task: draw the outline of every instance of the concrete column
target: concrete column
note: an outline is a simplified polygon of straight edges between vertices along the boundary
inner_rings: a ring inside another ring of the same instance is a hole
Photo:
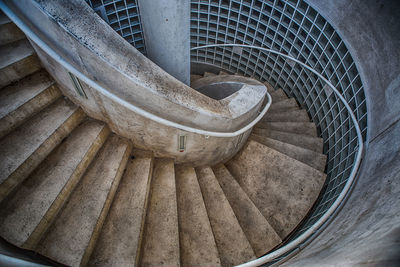
[[[144,35],[147,54],[150,59],[167,72],[189,86],[190,80],[190,1],[184,0],[138,0]]]

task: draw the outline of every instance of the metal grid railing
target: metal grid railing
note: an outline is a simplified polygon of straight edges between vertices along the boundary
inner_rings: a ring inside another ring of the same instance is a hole
[[[85,0],[103,20],[104,20],[119,34],[127,41],[137,49],[143,54],[146,54],[145,44],[141,22],[140,17],[139,8],[136,0]]]
[[[317,12],[304,1],[290,0],[283,1],[279,0],[264,1],[260,0],[191,0],[191,46],[196,47],[214,44],[241,44],[268,48],[290,56],[306,64],[325,77],[343,96],[355,115],[361,130],[363,139],[366,140],[367,126],[367,110],[363,86],[356,66],[345,44],[333,27]],[[193,50],[191,54],[191,62],[211,64],[231,72],[253,77],[261,81],[268,81],[275,89],[282,88],[288,96],[294,97],[299,104],[308,112],[310,118],[317,126],[320,135],[324,141],[324,152],[328,158],[326,167],[327,179],[319,198],[308,216],[286,242],[287,243],[295,239],[310,228],[330,208],[344,188],[357,159],[358,145],[357,133],[348,111],[337,96],[323,80],[313,73],[291,60],[281,56],[255,48],[219,46]]]

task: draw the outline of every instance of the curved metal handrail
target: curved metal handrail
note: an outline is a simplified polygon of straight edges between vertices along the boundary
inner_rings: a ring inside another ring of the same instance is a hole
[[[133,111],[146,118],[166,126],[171,127],[190,132],[207,136],[220,137],[234,137],[242,134],[249,130],[262,119],[268,110],[273,100],[267,91],[266,95],[269,100],[263,109],[255,119],[245,126],[238,130],[233,132],[217,132],[204,130],[180,124],[160,117],[136,106],[117,96],[86,76],[77,69],[49,46],[35,33],[5,4],[3,0],[0,0],[0,7],[3,11],[25,34],[28,37],[45,52],[70,72],[87,84],[99,92],[115,101],[119,104]]]
[[[291,60],[299,64],[316,75],[328,85],[345,106],[354,124],[357,135],[358,149],[354,165],[344,188],[330,208],[326,211],[324,215],[306,231],[292,241],[278,249],[259,258],[237,266],[242,267],[255,267],[269,262],[297,248],[315,234],[320,228],[334,213],[346,197],[355,179],[361,161],[363,149],[363,143],[362,134],[356,118],[351,108],[345,99],[337,89],[322,75],[304,63],[290,56],[274,50],[250,45],[234,44],[215,44],[211,45],[206,45],[192,48],[192,50],[216,47],[241,47],[255,49],[275,54]]]

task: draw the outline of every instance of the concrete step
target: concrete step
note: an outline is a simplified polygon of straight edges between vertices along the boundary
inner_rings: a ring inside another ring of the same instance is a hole
[[[326,176],[325,174],[309,166],[273,149],[252,140],[250,140],[240,152],[231,160],[225,164],[240,185],[282,239],[284,239],[301,221],[305,217],[316,200],[324,183]]]
[[[216,75],[216,74],[209,72],[204,72],[203,77],[217,76]]]
[[[277,102],[272,102],[272,104],[269,109],[269,112],[278,112],[294,110],[299,110],[300,108],[297,103],[293,98],[287,98],[287,99]]]
[[[0,18],[0,46],[6,44],[18,41],[19,40],[25,39],[26,37],[22,31],[10,20],[4,15],[5,16]]]
[[[273,103],[275,103],[288,99],[288,97],[281,88],[277,90],[268,90],[268,92],[271,96]]]
[[[304,135],[279,131],[272,130],[268,129],[254,128],[252,133],[263,137],[267,137],[273,139],[300,147],[322,154],[323,152],[323,139],[318,137],[313,137],[308,135]]]
[[[231,266],[240,264],[246,262],[255,258],[255,254],[234,213],[210,166],[196,169],[198,179],[209,218],[212,228],[219,253],[222,266]]]
[[[141,266],[180,266],[179,235],[176,188],[174,167],[174,163],[172,159],[156,159],[154,165],[153,175],[148,209],[146,218],[141,259]]]
[[[109,212],[90,260],[88,266],[128,266],[133,265],[138,266],[139,252],[146,213],[151,181],[153,166],[153,161],[152,157],[137,157],[134,159],[130,159]]]
[[[220,71],[218,75],[231,75],[229,73],[224,71]]]
[[[61,98],[52,104],[27,121],[17,129],[6,136],[0,142],[0,202],[26,178],[50,153],[82,120],[85,116],[82,110],[69,101]]]
[[[223,164],[219,164],[213,168],[214,173],[239,222],[257,257],[260,257],[283,241],[281,239],[272,227],[254,204],[240,186]]]
[[[2,25],[10,22],[12,21],[8,18],[9,17],[5,15],[1,9],[0,12],[0,25]]]
[[[310,120],[306,111],[304,110],[289,110],[291,111],[275,112],[274,111],[270,112],[268,111],[261,121],[266,122],[310,122]]]
[[[131,150],[129,144],[124,140],[114,135],[113,134],[105,143],[102,149],[76,187],[62,211],[58,214],[57,218],[51,226],[45,236],[37,246],[36,251],[63,264],[71,266],[85,266],[90,256],[118,186],[121,177],[125,168]]]
[[[97,152],[101,147],[109,133],[109,128],[102,123],[93,121],[89,121],[77,127],[66,139],[62,144],[56,148],[22,184],[14,194],[4,202],[0,209],[0,235],[14,245],[30,249],[33,249],[56,216],[66,201]]]
[[[200,75],[191,74],[190,77],[190,82],[192,83],[203,77],[204,76]]]
[[[204,202],[203,198],[194,168],[188,166],[176,165],[175,170],[177,189],[178,208],[180,233],[181,263],[184,266],[221,266],[218,251]]]
[[[250,137],[251,139],[269,147],[278,151],[288,156],[308,165],[320,171],[324,171],[326,163],[326,159],[327,159],[326,155],[319,153],[294,145],[277,140],[262,136],[257,135],[253,133]]]
[[[318,137],[317,130],[317,129],[314,123],[310,122],[268,122],[260,121],[256,126],[256,127],[266,129],[274,130],[278,131],[282,131],[299,134],[305,135],[309,135],[314,137]]]
[[[1,88],[7,85],[33,73],[39,71],[41,67],[40,62],[35,53],[34,50],[27,39],[23,39],[13,43],[4,45],[0,47],[0,88]]]
[[[19,126],[27,119],[41,110],[53,102],[62,95],[59,89],[55,86],[53,81],[46,72],[41,71],[24,78],[18,82],[10,85],[0,90],[0,138],[1,138]]]

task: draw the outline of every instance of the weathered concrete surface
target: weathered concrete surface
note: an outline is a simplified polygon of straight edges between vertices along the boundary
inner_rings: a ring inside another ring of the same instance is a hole
[[[11,21],[2,11],[0,14],[0,45],[2,45],[10,43],[26,38],[23,32],[13,23]]]
[[[281,238],[278,235],[266,219],[250,199],[237,182],[222,163],[212,168],[215,175],[241,226],[257,257],[261,256],[282,242]]]
[[[274,90],[273,89],[268,83],[263,83],[268,87],[268,91],[271,96],[273,103],[277,103],[284,100],[288,99],[287,95],[284,93],[282,89]]]
[[[0,235],[11,243],[18,246],[33,249],[44,233],[55,218],[73,190],[88,166],[107,137],[109,132],[108,128],[102,123],[90,121],[85,123],[74,130],[59,147],[56,148],[21,185],[15,193],[3,203],[0,209]]]
[[[254,134],[274,139],[283,142],[301,147],[305,148],[312,151],[319,153],[323,153],[323,139],[318,137],[314,137],[306,135],[291,133],[284,131],[279,131],[267,129],[258,128],[254,128],[253,132]]]
[[[181,266],[221,266],[217,248],[204,201],[194,168],[190,166],[176,165],[175,170],[177,189],[178,210],[179,224],[180,248]]]
[[[26,38],[13,43],[4,45],[0,47],[0,88],[20,79],[39,70],[41,67],[40,63],[33,49]]]
[[[312,243],[296,256],[283,265],[286,266],[399,266],[400,258],[400,151],[400,122],[397,122],[370,143],[362,165],[360,175],[351,195],[338,216],[330,224]]]
[[[85,266],[89,258],[108,212],[118,186],[129,156],[131,149],[128,143],[115,135],[112,135],[106,142],[96,158],[80,181],[63,209],[44,237],[37,246],[36,250],[40,253],[61,263],[71,266]]]
[[[311,150],[287,143],[274,139],[268,138],[268,137],[255,134],[250,135],[250,139],[256,141],[260,143],[276,150],[288,156],[306,164],[320,171],[324,171],[326,164],[327,156],[323,154],[315,152]]]
[[[82,1],[44,1],[40,2],[16,1],[9,4],[22,18],[27,17],[40,31],[41,36],[61,55],[68,60],[90,78],[122,99],[162,118],[200,129],[227,132],[237,130],[256,117],[258,108],[262,101],[262,96],[255,102],[247,96],[260,91],[244,90],[223,101],[216,101],[179,82],[142,55],[109,27]],[[43,64],[59,85],[63,93],[92,117],[107,123],[114,132],[133,141],[134,146],[159,152],[155,156],[175,158],[177,163],[194,162],[198,165],[205,165],[230,158],[244,142],[237,144],[239,137],[227,138],[206,138],[206,136],[189,133],[159,124],[144,118],[106,96],[83,84],[88,99],[80,97],[74,90],[68,72],[34,45]],[[180,134],[187,134],[188,146],[184,153],[178,151],[177,141]],[[208,153],[215,150],[218,153]],[[71,9],[77,12],[70,12]]]
[[[21,80],[17,83],[7,86],[0,91],[0,138],[1,138],[12,131],[23,123],[27,119],[35,114],[56,100],[61,94],[60,90],[55,86],[53,81],[46,72],[41,72],[36,73]]]
[[[151,190],[145,224],[146,224],[143,238],[142,251],[140,262],[140,266],[180,266],[180,255],[179,232],[176,188],[174,164],[171,159],[156,159],[154,163],[153,177],[152,179]]]
[[[318,137],[316,126],[313,122],[266,122],[260,121],[256,126],[256,127],[261,128],[275,130],[280,131],[284,131],[298,134],[314,136],[314,137]]]
[[[325,174],[309,166],[268,147],[254,141],[250,140],[243,150],[237,154],[234,158],[225,164],[231,173],[235,178],[243,189],[279,235],[283,239],[290,233],[307,214],[317,198],[325,180]]]
[[[309,122],[310,120],[306,111],[304,110],[291,110],[289,111],[267,112],[265,116],[263,117],[261,121],[266,122]]]
[[[226,267],[243,263],[255,258],[253,250],[236,217],[232,209],[211,168],[209,167],[204,167],[196,169],[197,175],[204,201],[212,228],[219,253],[222,266]]]
[[[87,266],[137,266],[142,234],[146,213],[152,173],[153,167],[153,159],[150,157],[137,157],[128,161],[126,170],[120,183],[111,207],[90,260]]]
[[[23,125],[1,140],[0,143],[0,202],[33,171],[62,140],[81,122],[85,115],[82,110],[67,100],[59,99],[29,120]]]
[[[190,2],[186,1],[172,0],[155,0],[151,1],[143,0],[139,0],[138,3],[140,10],[141,20],[145,41],[147,56],[150,59],[164,70],[188,86],[190,81]]]
[[[284,100],[283,100],[272,104],[269,110],[271,112],[276,112],[292,110],[296,110],[300,109],[295,99],[291,98],[289,98]]]

